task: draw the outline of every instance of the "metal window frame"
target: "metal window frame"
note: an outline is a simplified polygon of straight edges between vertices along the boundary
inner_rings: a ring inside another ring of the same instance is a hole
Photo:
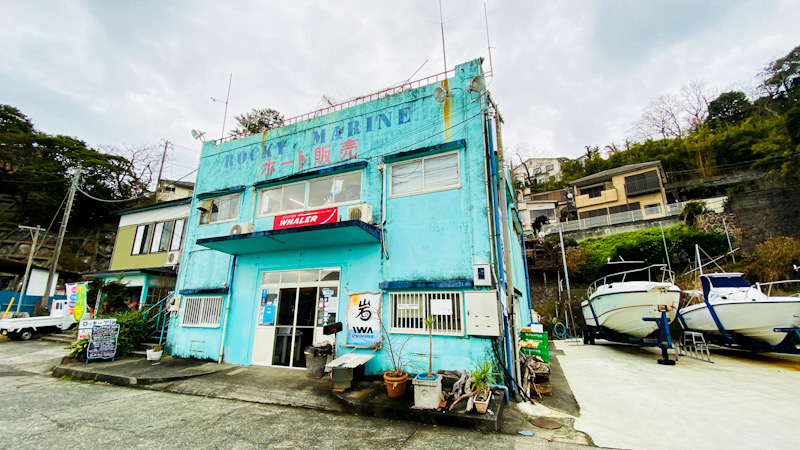
[[[186,296],[181,303],[181,327],[212,328],[219,328],[221,325],[221,320],[224,301],[224,296]],[[216,321],[211,321],[207,319],[216,319]]]
[[[437,316],[437,321],[434,325],[433,336],[450,336],[461,337],[465,336],[464,296],[462,291],[397,291],[399,292],[388,292],[390,309],[388,331],[393,334],[406,334],[425,335],[429,333],[424,324],[424,318],[429,316],[430,300],[437,297],[448,297],[452,303],[453,311],[452,319],[445,319],[449,316]],[[404,320],[397,317],[397,301],[405,297],[422,301],[420,312],[406,319],[417,322],[421,325],[403,326],[395,326],[396,320]]]

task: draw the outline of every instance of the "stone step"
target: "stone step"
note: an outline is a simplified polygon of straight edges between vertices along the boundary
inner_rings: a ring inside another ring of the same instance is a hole
[[[68,345],[72,343],[76,339],[70,334],[63,334],[59,333],[57,334],[45,335],[41,336],[40,340],[47,342],[62,343]]]

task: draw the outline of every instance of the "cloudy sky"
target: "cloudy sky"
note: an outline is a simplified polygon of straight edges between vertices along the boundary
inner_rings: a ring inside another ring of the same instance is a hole
[[[200,144],[189,136],[192,129],[205,130],[212,139],[221,136],[225,105],[210,98],[226,99],[229,76],[233,73],[226,128],[234,128],[234,115],[261,107],[273,107],[289,118],[320,108],[323,95],[341,100],[382,89],[411,78],[416,79],[444,71],[438,0],[384,1],[181,1],[92,1],[4,0],[0,5],[0,103],[13,105],[29,116],[41,132],[75,136],[93,145],[131,146],[158,145],[162,138],[175,143],[164,173],[175,180],[195,170]],[[720,90],[753,88],[756,74],[768,63],[800,44],[800,5],[794,0],[649,1],[593,0],[554,1],[442,0],[448,67],[481,56],[487,58],[483,69],[489,70],[484,4],[487,10],[494,70],[488,86],[505,119],[504,140],[507,147],[524,149],[529,156],[580,156],[586,146],[622,142],[648,102],[658,95],[678,92],[681,86],[695,80]]]

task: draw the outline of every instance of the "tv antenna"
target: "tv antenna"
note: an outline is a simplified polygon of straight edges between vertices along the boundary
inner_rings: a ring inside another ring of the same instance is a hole
[[[489,33],[488,18],[488,14],[486,4],[484,1],[485,22],[487,38],[487,45],[488,53],[490,68],[489,73],[493,79],[493,73],[492,56],[491,52],[492,46],[491,48]]]
[[[440,24],[442,39],[443,57],[445,78],[446,78],[447,70],[446,58],[445,41],[443,26],[444,22],[443,21],[442,9],[441,0],[439,0],[440,18]]]
[[[224,102],[213,97],[210,97],[213,103],[214,102],[224,103],[225,107],[223,120],[222,127],[222,132],[221,137],[224,138],[225,134],[225,125],[227,114],[228,105],[230,93],[232,78],[232,72],[229,78],[229,82],[227,94],[226,99]]]

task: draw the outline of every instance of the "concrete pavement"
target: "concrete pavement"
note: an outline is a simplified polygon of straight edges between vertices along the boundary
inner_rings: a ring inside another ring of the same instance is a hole
[[[329,380],[312,380],[304,377],[304,371],[259,367],[245,367],[199,361],[167,358],[156,364],[142,360],[124,359],[119,361],[69,365],[57,368],[54,375],[58,377],[64,376],[74,380],[109,381],[116,384],[169,393],[189,394],[196,397],[238,400],[266,405],[292,406],[317,412],[329,412],[348,417],[373,415],[357,407],[363,399],[355,401],[333,396]],[[501,428],[506,437],[496,439],[496,443],[514,446],[517,441],[530,448],[544,448],[540,442],[549,441],[586,444],[590,442],[585,434],[576,432],[570,427],[573,418],[562,415],[555,415],[565,426],[558,430],[546,430],[537,428],[525,421],[533,412],[519,410],[513,404],[508,406]],[[0,365],[5,371],[4,377],[29,376],[33,373],[44,374],[59,363],[66,350],[61,346],[38,341],[16,342],[0,340]],[[427,439],[437,443],[440,435],[450,435],[441,442],[460,442],[461,432],[475,433],[474,431],[422,425],[408,424],[415,427],[413,436],[432,433]],[[376,388],[372,392],[384,401],[388,401],[384,391]],[[534,431],[535,437],[520,436],[516,433],[522,430]],[[358,395],[355,389],[348,392]],[[405,423],[395,420],[390,423]],[[495,445],[489,442],[489,448]]]
[[[556,341],[556,347],[565,353],[558,359],[581,408],[581,415],[575,422],[575,428],[589,434],[596,445],[617,448],[688,449],[768,448],[777,449],[797,448],[796,420],[800,413],[797,395],[800,390],[800,355],[756,354],[750,352],[721,349],[711,350],[714,364],[682,356],[675,367],[655,364],[660,354],[658,349],[629,346],[598,340],[598,345],[588,346],[575,341]]]

